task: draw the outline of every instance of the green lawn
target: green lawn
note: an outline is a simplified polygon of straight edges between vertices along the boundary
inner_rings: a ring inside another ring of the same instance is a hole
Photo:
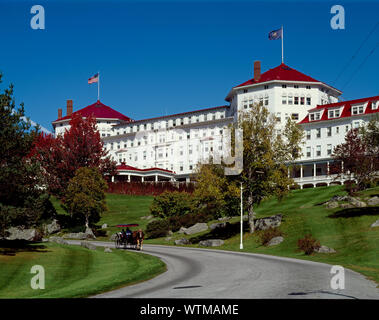
[[[90,250],[77,246],[61,245],[50,243],[31,244],[15,249],[0,248],[0,298],[61,298],[84,297],[149,279],[166,270],[164,263],[157,258],[152,256],[128,251],[115,250],[111,253],[104,253],[104,249]],[[35,275],[30,272],[32,265],[42,265],[45,270],[45,289],[33,290],[30,285],[31,278]]]

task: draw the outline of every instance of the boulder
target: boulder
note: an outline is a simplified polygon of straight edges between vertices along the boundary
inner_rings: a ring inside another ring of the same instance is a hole
[[[92,243],[86,241],[82,241],[81,244],[81,246],[90,250],[96,250],[96,245],[95,245]]]
[[[65,239],[70,239],[83,240],[87,239],[87,234],[83,232],[80,232],[76,233],[72,233],[64,234],[63,237]]]
[[[169,237],[170,236],[174,235],[173,234],[173,233],[170,229],[168,232]]]
[[[225,228],[227,225],[227,223],[225,222],[221,223],[214,223],[210,225],[210,229],[212,230]]]
[[[5,238],[8,240],[18,240],[35,241],[39,241],[43,238],[41,234],[38,230],[33,228],[29,229],[25,229],[18,227],[12,227],[6,230],[9,232],[9,236]]]
[[[196,223],[196,224],[188,228],[184,231],[184,234],[189,235],[190,235],[202,232],[208,230],[208,225],[205,223]]]
[[[56,233],[60,231],[61,229],[61,227],[56,219],[54,219],[50,224],[46,224],[43,226],[44,232],[44,234],[48,235]]]
[[[284,238],[281,236],[277,236],[279,237],[275,237],[270,240],[267,245],[268,246],[272,246],[277,245],[284,241]]]
[[[85,231],[85,235],[86,234],[88,239],[96,239],[96,236],[94,234],[92,229],[88,227],[87,227]]]
[[[379,206],[379,197],[377,196],[375,196],[371,198],[367,201],[367,203],[370,207],[371,206]]]
[[[255,229],[258,230],[264,230],[277,227],[281,225],[282,218],[282,214],[278,214],[272,216],[259,219],[256,219],[255,222]]]
[[[353,208],[355,207],[350,203],[342,203],[344,204],[340,204],[340,207],[344,209],[348,209]]]
[[[355,200],[349,202],[355,207],[366,207],[367,205],[366,203],[357,199],[353,199]]]
[[[50,243],[51,242],[57,243],[59,244],[63,244],[67,245],[69,243],[61,237],[58,237],[54,236],[52,237],[51,237],[48,239]]]
[[[153,218],[153,216],[151,215],[147,215],[149,216],[144,216],[140,218],[143,220],[149,220]]]
[[[231,217],[222,217],[217,219],[220,221],[226,221],[231,219]]]
[[[103,224],[101,227],[101,229],[105,229],[109,227],[108,226],[107,224]]]
[[[201,246],[212,247],[220,246],[224,244],[224,241],[220,239],[207,239],[209,240],[204,240],[199,242],[200,247]]]
[[[184,234],[184,232],[188,229],[184,227],[181,227],[179,231],[177,232],[180,234]]]
[[[377,220],[370,226],[373,227],[379,227],[379,220]]]
[[[321,247],[320,245],[320,248],[314,250],[315,252],[320,253],[335,253],[336,251],[332,248],[330,248],[326,246],[322,245]]]
[[[339,206],[338,202],[334,201],[329,201],[326,203],[326,207],[329,209],[333,209],[339,207]]]
[[[105,247],[104,252],[107,253],[111,253],[112,251],[109,247]]]
[[[186,245],[190,243],[188,239],[183,238],[181,239],[175,240],[175,244],[178,245]]]
[[[172,240],[172,237],[167,237],[166,236],[165,241],[169,241]]]

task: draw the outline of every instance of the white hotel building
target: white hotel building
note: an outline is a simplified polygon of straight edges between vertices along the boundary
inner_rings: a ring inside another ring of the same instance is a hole
[[[306,132],[302,158],[298,161],[299,169],[292,173],[300,187],[310,187],[335,183],[344,183],[343,179],[336,181],[334,175],[330,174],[329,168],[333,148],[344,141],[345,135],[349,129],[364,124],[373,114],[378,113],[379,96],[348,101],[339,102],[338,97],[343,93],[335,88],[282,64],[261,74],[260,64],[258,60],[254,65],[254,78],[232,88],[226,97],[227,105],[140,120],[133,120],[98,101],[91,105],[77,111],[84,117],[92,115],[96,118],[101,137],[112,158],[118,163],[118,175],[113,179],[129,181],[165,181],[169,180],[188,181],[197,164],[208,161],[210,157],[217,158],[226,158],[229,154],[230,139],[227,128],[229,124],[237,121],[239,113],[251,107],[256,103],[263,103],[276,117],[279,125],[284,125],[289,117],[299,122]],[[52,122],[56,134],[61,134],[68,128],[73,110],[72,100],[67,100],[67,115],[62,118],[62,109],[58,109],[58,119]]]

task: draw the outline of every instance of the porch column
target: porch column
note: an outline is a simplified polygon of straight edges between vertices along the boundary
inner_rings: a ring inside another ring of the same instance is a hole
[[[329,176],[330,171],[329,160],[327,163],[327,176]]]
[[[186,177],[186,183],[189,183],[190,182],[190,178],[188,177]]]
[[[113,184],[114,180],[114,176],[111,177],[111,181]]]
[[[141,180],[143,183],[144,181],[144,177],[142,175]]]
[[[303,164],[301,164],[300,167],[300,178],[302,181],[303,175]]]
[[[313,166],[313,172],[314,170],[313,174],[314,180],[316,176],[316,163],[314,163]]]
[[[155,175],[155,182],[158,182],[158,175]]]
[[[131,176],[132,175],[128,174],[128,182],[132,181],[131,180]]]

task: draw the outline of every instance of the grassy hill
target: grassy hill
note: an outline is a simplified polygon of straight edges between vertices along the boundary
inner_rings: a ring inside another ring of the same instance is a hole
[[[342,265],[363,274],[379,283],[379,228],[373,228],[369,226],[379,218],[379,207],[351,209],[327,209],[322,203],[329,200],[333,195],[346,195],[341,186],[334,186],[292,191],[283,201],[279,202],[275,199],[270,199],[263,202],[256,210],[258,218],[283,213],[283,221],[280,229],[284,234],[285,240],[277,246],[267,247],[261,245],[257,233],[251,235],[246,231],[244,235],[244,247],[243,251],[248,252],[260,253],[297,258]],[[107,194],[107,201],[109,210],[102,218],[99,224],[106,223],[111,226],[120,223],[138,223],[144,228],[149,221],[140,218],[149,215],[149,207],[154,197]],[[220,249],[239,251],[239,217],[237,216],[228,221],[233,225],[232,233],[224,234],[215,234],[208,231],[190,236],[186,236],[176,233],[168,240],[164,238],[146,240],[145,243],[166,244],[174,245],[174,240],[185,237],[195,242],[209,238],[224,238],[225,244]],[[310,232],[321,244],[335,249],[337,253],[329,254],[318,253],[311,256],[307,256],[297,250],[297,240]],[[379,194],[379,187],[364,191],[359,197],[366,197]],[[118,228],[110,227],[107,230],[107,238]],[[195,244],[191,246],[199,246]]]

